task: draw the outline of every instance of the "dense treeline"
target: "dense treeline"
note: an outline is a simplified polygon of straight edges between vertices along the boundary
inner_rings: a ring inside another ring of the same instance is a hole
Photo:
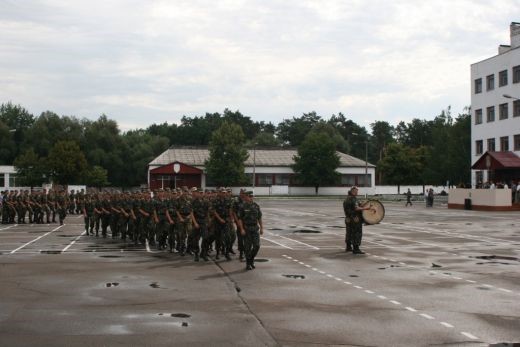
[[[48,110],[37,117],[21,106],[9,103],[0,105],[0,165],[15,165],[19,171],[19,177],[24,185],[35,186],[52,179],[55,183],[86,183],[93,186],[108,185],[126,187],[137,186],[146,182],[147,164],[170,146],[208,145],[212,134],[225,122],[238,124],[243,130],[248,146],[285,146],[298,147],[311,131],[325,133],[334,143],[337,149],[361,159],[365,159],[365,144],[368,151],[368,161],[378,165],[377,184],[444,184],[448,181],[454,184],[469,182],[470,164],[470,111],[453,118],[449,108],[431,120],[413,119],[410,123],[401,122],[394,127],[384,120],[372,123],[369,130],[349,119],[342,112],[325,119],[313,112],[285,119],[279,124],[257,122],[237,111],[226,110],[222,113],[207,113],[203,116],[183,117],[179,124],[152,124],[148,128],[122,132],[115,121],[102,114],[97,120],[79,119],[73,116],[60,116]]]

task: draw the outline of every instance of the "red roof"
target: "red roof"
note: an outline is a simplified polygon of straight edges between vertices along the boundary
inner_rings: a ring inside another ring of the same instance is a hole
[[[515,153],[510,151],[496,152],[491,152],[487,151],[472,165],[472,169],[483,170],[491,170],[513,168],[520,168],[520,158]]]

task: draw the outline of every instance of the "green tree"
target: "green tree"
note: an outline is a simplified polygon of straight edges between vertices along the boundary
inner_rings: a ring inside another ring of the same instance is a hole
[[[278,125],[277,130],[277,137],[285,144],[292,146],[298,146],[302,143],[306,136],[309,132],[317,123],[321,121],[321,117],[319,117],[314,111],[309,113],[304,114],[300,117],[294,117],[291,119],[286,119]]]
[[[324,185],[337,183],[341,175],[336,170],[340,164],[340,159],[336,152],[336,145],[333,139],[332,140],[326,132],[313,131],[308,134],[298,148],[298,153],[294,158],[295,162],[292,167],[297,176],[298,181],[305,185],[311,186],[315,187],[315,193],[318,194],[319,187]]]
[[[108,175],[107,170],[99,166],[94,166],[86,171],[85,176],[85,184],[92,187],[100,188],[109,185],[108,179]]]
[[[212,135],[209,147],[209,157],[205,164],[208,176],[217,186],[230,186],[245,183],[246,177],[244,172],[245,162],[248,158],[248,154],[245,148],[245,136],[240,126],[236,124],[224,121],[220,127]]]
[[[9,155],[5,158],[6,164],[11,165],[16,157],[23,151],[24,140],[26,139],[27,131],[34,123],[34,116],[27,111],[26,109],[19,105],[14,105],[10,102],[0,105],[0,122],[4,124],[7,128],[7,130],[11,135],[7,137],[12,139],[14,146],[8,145],[14,149],[9,151]],[[5,133],[5,129],[1,132]]]
[[[401,184],[422,184],[421,180],[424,161],[424,153],[425,147],[421,147],[416,149],[397,143],[392,143],[387,146],[383,159],[378,162],[378,168],[385,173],[383,182],[386,184],[393,184],[398,185],[398,192]]]
[[[83,153],[77,143],[73,141],[59,141],[52,148],[47,159],[47,163],[49,171],[54,182],[62,185],[82,183],[81,180],[87,167],[87,162]]]
[[[14,140],[14,136],[7,125],[4,122],[0,121],[0,165],[12,165],[14,159],[16,154],[16,145]]]
[[[14,164],[15,168],[17,172],[18,181],[19,185],[33,187],[40,186],[46,181],[47,173],[43,160],[37,155],[33,148],[30,148],[24,153],[20,155],[15,159]]]
[[[370,124],[372,129],[371,144],[375,151],[377,156],[374,161],[375,162],[382,160],[387,145],[396,141],[393,139],[394,128],[388,122],[384,121],[377,121]],[[382,182],[383,171],[378,168],[377,171],[378,178],[377,182]]]

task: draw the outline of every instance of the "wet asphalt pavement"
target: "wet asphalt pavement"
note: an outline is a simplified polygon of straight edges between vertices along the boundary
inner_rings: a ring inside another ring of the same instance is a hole
[[[405,209],[404,203],[385,203],[386,217],[380,225],[365,226],[362,247],[366,255],[344,253],[344,225],[340,200],[299,200],[268,199],[259,201],[263,211],[265,231],[255,271],[244,271],[245,265],[236,259],[194,263],[191,258],[139,246],[127,245],[120,240],[83,235],[82,218],[68,215],[64,225],[0,225],[0,346],[154,346],[167,345],[316,346],[331,345],[354,346],[487,346],[491,344],[520,342],[520,224],[517,212],[486,212],[450,210],[442,206],[427,208],[421,202]]]

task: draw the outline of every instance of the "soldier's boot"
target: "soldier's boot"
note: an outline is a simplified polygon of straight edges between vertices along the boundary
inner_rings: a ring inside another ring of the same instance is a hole
[[[364,252],[359,248],[360,247],[355,245],[353,250],[353,254],[365,254],[365,252]]]
[[[254,270],[256,268],[254,263],[254,259],[250,261],[250,265]]]
[[[231,258],[228,252],[226,252],[225,255],[226,260],[229,261],[231,260]]]
[[[246,270],[252,270],[253,268],[250,263],[249,260],[247,261]]]
[[[352,247],[351,243],[347,243],[345,251],[348,252],[352,251],[353,250]]]
[[[220,258],[220,253],[218,249],[217,250],[215,258],[217,260],[221,259]]]
[[[244,260],[244,252],[242,251],[240,251],[239,260],[242,261]]]
[[[199,254],[197,253],[195,253],[194,257],[194,261],[197,262],[199,261]]]

